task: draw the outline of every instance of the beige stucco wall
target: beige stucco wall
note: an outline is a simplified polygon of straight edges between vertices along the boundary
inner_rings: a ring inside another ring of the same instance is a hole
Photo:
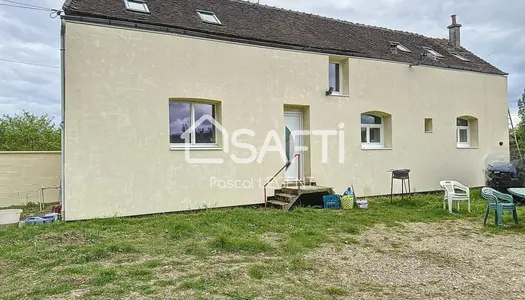
[[[41,187],[56,186],[60,184],[61,160],[61,156],[60,152],[0,152],[0,207],[4,207],[14,205],[24,205],[28,203],[38,203],[39,199],[39,191]],[[59,202],[59,197],[58,190],[46,190],[44,196],[45,202]]]
[[[337,192],[343,192],[350,183],[355,186],[358,197],[390,193],[390,180],[387,168],[411,168],[412,188],[418,191],[436,190],[441,179],[456,179],[470,186],[482,186],[486,158],[491,154],[508,155],[507,108],[507,77],[419,66],[410,68],[405,64],[354,58],[348,59],[348,97],[326,96],[329,57],[325,55],[235,44],[166,34],[81,24],[67,21],[65,40],[66,99],[65,112],[65,216],[68,220],[118,215],[120,216],[261,203],[263,192],[260,186],[282,166],[278,153],[268,153],[262,163],[236,164],[229,157],[233,153],[240,157],[250,156],[248,151],[230,146],[229,154],[219,150],[191,152],[197,158],[224,158],[224,163],[219,165],[188,164],[184,158],[184,151],[169,151],[169,131],[168,98],[198,98],[221,101],[221,123],[230,133],[242,127],[256,131],[255,137],[242,137],[260,149],[269,130],[276,130],[282,137],[284,125],[283,110],[285,105],[309,106],[309,125],[311,130],[338,130],[339,123],[344,123],[345,147],[345,163],[339,164],[337,137],[329,137],[328,164],[321,163],[321,136],[310,137],[309,170],[319,185],[333,186]],[[368,111],[381,111],[392,115],[392,150],[360,150],[360,113]],[[479,122],[479,149],[456,149],[456,116],[475,116]],[[224,188],[209,185],[212,177],[222,180],[247,180],[245,188]],[[433,118],[433,133],[424,133],[424,118]]]

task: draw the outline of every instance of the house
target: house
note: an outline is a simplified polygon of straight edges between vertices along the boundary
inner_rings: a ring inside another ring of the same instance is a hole
[[[269,192],[287,182],[315,183],[340,193],[353,183],[358,197],[390,194],[390,169],[410,168],[412,191],[437,190],[441,179],[456,179],[470,186],[483,186],[487,161],[508,159],[507,75],[463,47],[460,38],[460,26],[453,15],[448,38],[432,38],[417,34],[359,24],[237,0],[66,0],[62,28],[64,141],[63,174],[65,220],[74,220],[113,216],[125,216],[264,203],[264,185],[288,160],[292,163],[271,183]]]

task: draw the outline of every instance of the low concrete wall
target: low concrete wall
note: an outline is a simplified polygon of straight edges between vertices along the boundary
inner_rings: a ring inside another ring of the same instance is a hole
[[[39,192],[41,187],[56,186],[60,185],[61,159],[61,152],[0,152],[0,207],[4,207],[14,205],[24,205],[31,202],[38,203],[39,199]],[[58,202],[59,198],[59,191],[56,189],[45,190],[45,198],[46,202]]]

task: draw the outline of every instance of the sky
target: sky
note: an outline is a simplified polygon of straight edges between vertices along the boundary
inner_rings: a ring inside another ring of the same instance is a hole
[[[338,0],[260,0],[261,4],[274,6],[321,15],[353,22],[413,32],[433,37],[448,38],[448,28],[451,14],[458,14],[458,23],[463,25],[461,29],[461,42],[463,46],[500,69],[510,74],[508,78],[509,90],[509,103],[514,120],[516,121],[517,101],[525,88],[525,18],[522,14],[525,10],[525,1],[519,0],[495,1],[491,0]],[[56,123],[60,122],[60,52],[59,48],[60,18],[51,19],[48,12],[8,7],[1,4],[10,4],[14,1],[51,8],[60,9],[63,0],[0,0],[0,111],[0,115],[20,113],[24,110],[38,114],[47,114],[55,118]],[[16,61],[43,65],[47,66],[37,66],[3,61],[5,60]]]

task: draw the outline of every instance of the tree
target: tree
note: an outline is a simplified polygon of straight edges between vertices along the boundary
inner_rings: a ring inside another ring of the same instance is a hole
[[[523,155],[525,155],[524,150],[525,152],[525,88],[521,98],[517,100],[518,107],[518,115],[520,119],[520,123],[516,125],[515,132],[519,147]],[[512,129],[510,131],[511,135],[510,140],[510,144],[511,160],[519,160],[519,154],[516,147]]]
[[[4,115],[0,119],[0,151],[57,151],[61,150],[61,129],[54,125],[53,118],[46,115],[37,116],[23,110],[22,114],[15,114],[14,116]]]

